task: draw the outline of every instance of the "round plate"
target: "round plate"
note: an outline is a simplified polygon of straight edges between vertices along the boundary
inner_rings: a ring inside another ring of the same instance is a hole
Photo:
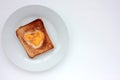
[[[43,71],[49,69],[54,66],[59,62],[60,62],[66,53],[67,49],[68,49],[69,39],[68,33],[65,25],[63,21],[59,15],[57,13],[50,9],[46,7],[38,5],[30,5],[21,8],[17,10],[9,17],[4,26],[2,34],[2,46],[4,51],[6,55],[10,60],[11,61],[19,67],[25,70],[32,71]],[[42,19],[48,34],[53,43],[55,48],[54,49],[49,51],[34,58],[33,59],[29,58],[20,42],[17,37],[16,34],[16,29],[21,26],[26,24],[36,19],[38,18]]]

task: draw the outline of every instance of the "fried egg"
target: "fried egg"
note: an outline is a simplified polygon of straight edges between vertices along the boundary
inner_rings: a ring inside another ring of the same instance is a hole
[[[27,32],[24,34],[24,38],[26,42],[30,45],[35,48],[38,48],[42,46],[44,39],[44,33],[43,32],[39,30],[36,30],[32,32]]]

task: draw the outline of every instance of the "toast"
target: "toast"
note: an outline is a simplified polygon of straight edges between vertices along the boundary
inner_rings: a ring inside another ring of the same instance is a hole
[[[33,58],[38,55],[50,50],[54,48],[54,46],[48,35],[43,23],[44,22],[40,19],[37,19],[23,26],[19,27],[16,31],[16,35],[24,48],[27,54],[30,58]]]

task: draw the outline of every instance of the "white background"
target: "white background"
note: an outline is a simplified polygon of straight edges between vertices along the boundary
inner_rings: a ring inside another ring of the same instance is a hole
[[[70,43],[70,48],[68,53],[62,62],[53,68],[47,71],[34,73],[32,72],[25,71],[17,67],[9,61],[2,51],[1,46],[0,47],[0,80],[120,80],[120,1],[118,0],[0,0],[0,32],[1,32],[5,22],[9,16],[11,14],[17,9],[23,6],[31,4],[38,4],[46,6],[52,9],[58,13],[64,20],[66,24],[69,31],[71,44]]]

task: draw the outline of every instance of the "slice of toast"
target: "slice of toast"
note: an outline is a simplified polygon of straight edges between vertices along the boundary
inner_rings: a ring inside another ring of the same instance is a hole
[[[23,46],[25,50],[26,51],[28,56],[31,58],[33,58],[38,55],[50,50],[54,48],[53,44],[49,37],[45,28],[42,20],[41,19],[37,19],[25,25],[20,27],[16,30],[16,34],[19,40]]]

